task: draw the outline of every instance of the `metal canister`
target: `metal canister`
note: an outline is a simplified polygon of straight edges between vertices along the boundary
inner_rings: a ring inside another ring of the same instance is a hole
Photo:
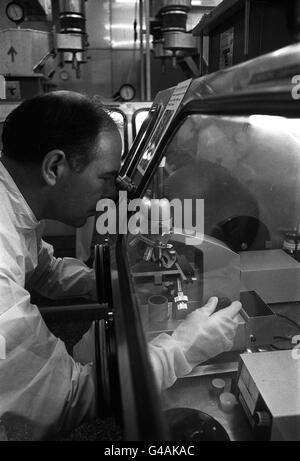
[[[85,11],[84,0],[60,0],[59,5],[59,10],[60,32],[63,33],[76,33],[85,34],[86,29],[85,26]]]

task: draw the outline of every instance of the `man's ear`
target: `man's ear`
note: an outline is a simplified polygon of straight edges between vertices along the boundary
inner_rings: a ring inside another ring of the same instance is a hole
[[[68,165],[65,154],[63,151],[55,149],[56,150],[49,151],[44,158],[42,165],[42,169],[41,173],[44,180],[49,186],[55,186],[57,182],[63,175]]]

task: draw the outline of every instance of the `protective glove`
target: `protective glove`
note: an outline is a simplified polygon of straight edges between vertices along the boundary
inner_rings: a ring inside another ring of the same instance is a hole
[[[160,387],[165,388],[172,386],[177,378],[181,377],[189,373],[195,366],[231,349],[238,324],[237,316],[241,308],[241,303],[237,301],[232,303],[229,307],[214,313],[218,302],[218,298],[212,297],[205,306],[194,311],[177,327],[171,336],[165,333],[160,335],[150,342],[148,346],[149,347],[150,357],[157,381]]]

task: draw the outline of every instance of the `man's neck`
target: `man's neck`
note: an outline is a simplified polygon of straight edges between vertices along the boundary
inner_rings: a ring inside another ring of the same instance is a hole
[[[44,219],[44,202],[43,197],[33,178],[32,169],[27,167],[4,155],[1,156],[1,161],[4,166],[5,167],[17,186],[27,203],[33,212],[37,220]]]

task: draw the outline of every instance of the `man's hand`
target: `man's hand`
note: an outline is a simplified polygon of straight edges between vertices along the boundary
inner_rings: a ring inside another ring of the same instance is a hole
[[[188,362],[194,366],[232,348],[234,338],[238,324],[237,320],[237,316],[241,308],[241,303],[238,301],[233,302],[230,306],[215,313],[214,314],[219,298],[211,297],[205,306],[194,311],[176,328],[172,335],[172,339],[176,341],[182,350]]]
[[[223,352],[230,350],[233,345],[233,341],[238,325],[237,316],[241,308],[241,303],[238,301],[233,302],[230,306],[215,313],[215,310],[218,302],[218,298],[214,297],[208,301],[206,305],[191,313],[175,330],[171,336],[165,333],[158,336],[149,343],[149,349],[151,361],[153,367],[157,382],[160,388],[167,388],[173,385],[177,378],[182,377],[189,373],[195,366],[208,360]]]

